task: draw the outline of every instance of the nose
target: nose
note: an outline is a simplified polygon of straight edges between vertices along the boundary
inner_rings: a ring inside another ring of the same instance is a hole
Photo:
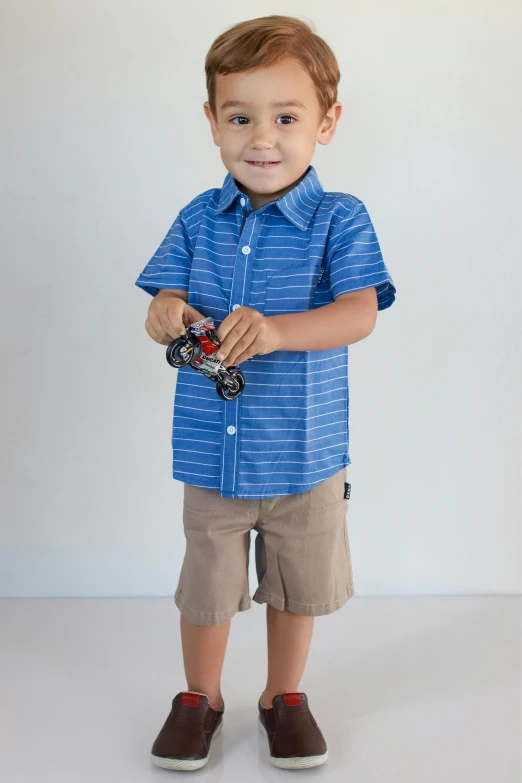
[[[250,147],[251,149],[264,150],[273,148],[273,143],[265,138],[259,137],[251,140]]]
[[[258,125],[253,129],[250,141],[250,147],[253,149],[271,149],[274,143],[268,128],[266,125]]]

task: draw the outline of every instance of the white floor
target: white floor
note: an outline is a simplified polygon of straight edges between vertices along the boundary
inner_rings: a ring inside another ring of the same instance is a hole
[[[159,769],[150,764],[149,750],[169,711],[173,696],[185,687],[179,631],[179,613],[172,599],[5,599],[0,601],[1,642],[0,661],[0,779],[9,783],[42,782],[164,781],[191,776],[202,781],[284,781],[290,776],[353,783],[521,783],[521,599],[516,597],[360,597],[356,595],[338,613],[317,619],[308,664],[300,689],[308,693],[311,709],[328,742],[329,760],[316,770],[280,771],[269,763],[267,742],[257,727],[257,699],[265,684],[266,660],[265,606],[256,605],[233,618],[222,684],[226,707],[223,731],[215,741],[208,765],[200,771],[184,773]]]

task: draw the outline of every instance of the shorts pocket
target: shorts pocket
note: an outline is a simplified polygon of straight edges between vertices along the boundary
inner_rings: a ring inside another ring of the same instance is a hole
[[[219,491],[186,483],[184,483],[183,503],[183,507],[189,511],[200,515],[209,516],[216,496],[219,496]]]
[[[348,500],[344,498],[344,485],[347,475],[347,470],[345,466],[336,473],[318,484],[307,492],[306,505],[306,510],[313,513],[336,508],[342,504],[348,507]]]

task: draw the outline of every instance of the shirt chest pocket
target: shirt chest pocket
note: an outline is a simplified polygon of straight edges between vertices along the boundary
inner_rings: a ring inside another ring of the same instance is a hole
[[[280,265],[277,271],[267,271],[266,276],[264,311],[265,316],[285,313],[307,311],[312,309],[315,291],[321,272],[321,258],[286,262]]]

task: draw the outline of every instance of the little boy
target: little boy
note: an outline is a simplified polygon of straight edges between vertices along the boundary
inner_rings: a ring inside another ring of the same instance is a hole
[[[211,742],[221,728],[224,711],[220,680],[232,615],[250,608],[248,565],[251,530],[256,530],[255,550],[258,587],[253,601],[267,604],[268,678],[257,706],[260,726],[266,733],[271,762],[279,768],[298,769],[324,764],[328,754],[325,739],[310,711],[306,694],[298,691],[309,649],[315,616],[331,613],[342,607],[354,593],[346,519],[348,504],[348,346],[365,338],[374,330],[377,313],[393,304],[396,289],[384,262],[369,214],[361,200],[344,192],[325,192],[311,162],[317,142],[326,146],[332,140],[343,106],[337,101],[338,65],[330,47],[301,20],[278,15],[245,21],[224,32],[213,42],[205,61],[208,97],[204,110],[227,172],[222,188],[207,189],[182,208],[159,248],[135,283],[153,296],[145,326],[152,339],[165,346],[184,333],[185,326],[209,315],[215,320],[225,366],[240,365],[246,382],[242,395],[230,401],[219,398],[212,382],[189,366],[178,369],[173,420],[173,476],[184,483],[183,523],[187,547],[174,600],[179,610],[187,689],[173,698],[171,711],[152,747],[152,762],[167,769],[194,770],[207,764]]]

